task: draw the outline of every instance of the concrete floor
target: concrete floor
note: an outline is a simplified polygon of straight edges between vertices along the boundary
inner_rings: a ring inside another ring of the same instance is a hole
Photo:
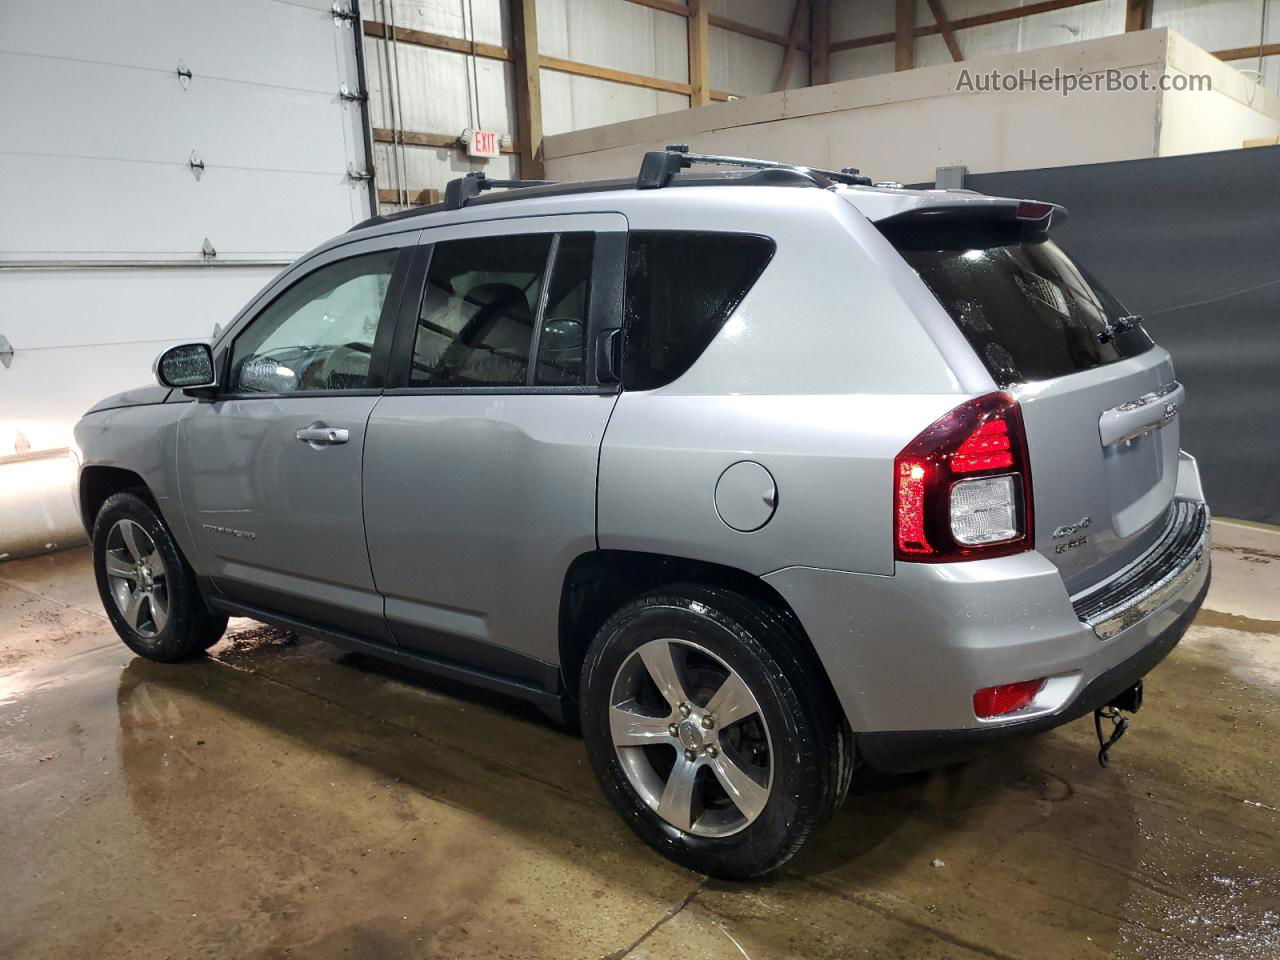
[[[780,876],[765,884],[735,885],[709,881],[668,864],[633,838],[598,794],[577,739],[551,728],[529,709],[392,669],[243,621],[205,660],[167,667],[136,659],[115,638],[99,609],[83,548],[0,566],[0,957],[466,958],[1037,958],[1280,958],[1280,534],[1220,524],[1215,531],[1215,586],[1195,628],[1147,682],[1147,704],[1104,772],[1088,720],[953,769],[908,778],[860,777],[843,812]]]

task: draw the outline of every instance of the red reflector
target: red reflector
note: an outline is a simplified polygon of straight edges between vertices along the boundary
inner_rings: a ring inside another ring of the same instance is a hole
[[[928,468],[923,462],[912,460],[899,460],[896,465],[898,470],[896,503],[897,513],[897,542],[899,551],[906,554],[927,554],[933,552],[925,534],[924,523],[924,498],[925,484]]]
[[[990,718],[1005,715],[1024,708],[1033,701],[1045,684],[1046,678],[1039,679],[985,688],[978,691],[973,695],[974,713],[979,718]]]

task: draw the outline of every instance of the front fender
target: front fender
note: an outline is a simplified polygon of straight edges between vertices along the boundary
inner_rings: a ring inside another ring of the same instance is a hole
[[[190,405],[181,403],[160,403],[99,409],[86,414],[76,425],[74,433],[81,457],[79,501],[86,505],[86,494],[93,492],[97,499],[136,483],[127,476],[133,474],[147,489],[186,556],[193,559],[194,549],[182,512],[176,457],[178,423]],[[85,523],[91,534],[92,516],[84,510]]]

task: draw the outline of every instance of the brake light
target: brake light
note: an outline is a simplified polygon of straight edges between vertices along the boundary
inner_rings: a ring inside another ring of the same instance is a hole
[[[987,719],[1012,713],[1029,705],[1044,687],[1046,678],[984,688],[976,691],[973,697],[974,712],[978,718]]]
[[[1016,401],[1006,393],[991,393],[960,404],[916,437],[894,460],[894,515],[895,559],[904,561],[945,562],[1007,555],[1031,549],[1031,479],[1021,412]]]
[[[1038,221],[1050,216],[1053,212],[1054,208],[1053,204],[1024,200],[1019,202],[1016,211],[1016,219],[1023,220]]]

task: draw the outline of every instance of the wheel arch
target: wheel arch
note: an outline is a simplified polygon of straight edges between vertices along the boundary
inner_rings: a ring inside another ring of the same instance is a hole
[[[787,621],[799,654],[806,660],[829,691],[835,708],[843,710],[824,666],[797,615],[782,595],[771,585],[758,576],[730,566],[673,555],[621,550],[597,550],[579,555],[567,568],[562,587],[559,612],[559,649],[561,673],[566,693],[575,699],[578,693],[579,673],[592,639],[610,615],[622,606],[662,586],[690,583],[727,589],[772,610]]]
[[[94,522],[105,501],[114,494],[127,491],[136,493],[155,504],[155,498],[142,476],[134,471],[119,467],[99,465],[89,465],[82,469],[79,478],[79,491],[78,498],[82,521],[87,532],[92,536]]]

